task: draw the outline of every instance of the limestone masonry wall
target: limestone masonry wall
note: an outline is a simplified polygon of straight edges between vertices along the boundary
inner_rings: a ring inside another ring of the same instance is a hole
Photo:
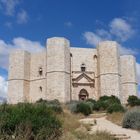
[[[98,74],[100,81],[100,89],[99,91],[101,96],[106,95],[114,95],[118,97],[120,97],[120,78],[119,61],[119,55],[118,46],[116,42],[112,41],[105,41],[100,43],[99,42],[98,51],[98,58],[99,72],[99,76]]]
[[[123,103],[127,103],[126,102],[129,95],[135,95],[136,97],[137,93],[137,89],[138,91],[137,87],[136,68],[136,61],[134,56],[130,55],[125,55],[120,57],[121,73],[121,98]]]
[[[121,99],[122,103],[126,103],[127,99],[129,95],[137,95],[136,65],[136,61],[134,56],[128,55],[120,56],[118,49],[118,44],[114,41],[106,41],[102,42],[95,48],[82,48],[70,47],[70,41],[62,37],[54,37],[48,39],[47,42],[46,47],[43,52],[37,53],[31,53],[22,50],[18,50],[10,54],[9,72],[8,87],[8,103],[15,104],[19,102],[35,102],[41,98],[49,100],[57,99],[61,102],[68,102],[71,100],[81,100],[89,98],[98,99],[100,96],[107,95],[109,96],[114,95]]]
[[[62,102],[65,102],[70,101],[70,45],[69,41],[64,38],[56,38],[56,37],[47,40],[47,91],[48,95],[47,99],[53,99],[57,98],[58,99]]]
[[[29,95],[29,87],[30,69],[30,53],[29,53],[25,51],[18,50],[14,52],[10,55],[9,76],[8,91],[8,102],[11,103],[23,102],[24,101],[29,99],[26,99],[27,95]]]

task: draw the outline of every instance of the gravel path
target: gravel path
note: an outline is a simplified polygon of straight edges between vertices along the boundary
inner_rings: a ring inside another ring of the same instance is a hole
[[[122,127],[115,124],[105,119],[107,118],[104,117],[100,117],[102,118],[96,118],[97,124],[94,126],[90,126],[92,127],[90,133],[92,133],[98,130],[101,131],[106,131],[112,133],[110,134],[125,135],[129,138],[126,140],[140,140],[140,132],[133,130],[122,128]],[[95,119],[88,118],[80,120],[81,122],[88,123],[88,122],[91,123],[95,121],[93,120]]]

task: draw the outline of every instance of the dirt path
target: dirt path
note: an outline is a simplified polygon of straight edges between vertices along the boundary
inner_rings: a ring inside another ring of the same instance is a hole
[[[115,134],[121,137],[122,136],[124,135],[126,138],[123,139],[122,137],[122,140],[126,139],[127,140],[140,140],[140,132],[133,130],[122,128],[122,127],[115,124],[105,119],[107,118],[103,117],[100,117],[102,118],[96,118],[97,123],[98,124],[94,126],[90,126],[92,127],[90,133],[92,133],[98,130],[101,131],[106,131],[112,133],[110,134]],[[94,119],[88,118],[80,120],[80,121],[87,123],[89,122],[90,124],[94,122]]]

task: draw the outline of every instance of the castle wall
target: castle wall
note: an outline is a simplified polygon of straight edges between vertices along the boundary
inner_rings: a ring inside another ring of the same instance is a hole
[[[99,82],[100,88],[99,86],[100,92],[100,96],[109,95],[107,96],[114,95],[118,97],[120,96],[120,76],[119,63],[119,59],[118,46],[116,42],[112,41],[106,41],[99,43],[98,50],[98,56],[99,74]]]
[[[62,102],[66,102],[70,101],[70,49],[70,45],[69,41],[64,38],[61,38],[55,37],[47,40],[47,96],[48,94],[47,99],[51,100],[52,99],[57,99],[61,101]]]
[[[36,53],[31,55],[31,62],[30,77],[30,89],[29,100],[30,102],[34,102],[40,99],[40,98],[45,99],[46,99],[47,94],[46,87],[46,62],[47,64],[46,59],[46,52],[41,52],[43,53]],[[42,71],[42,74],[40,75],[39,71],[41,67]]]
[[[127,98],[128,100],[129,95],[133,95],[137,96],[137,87],[136,72],[136,62],[134,57],[130,55],[125,55],[120,57],[121,74],[121,98],[123,103],[127,103]]]
[[[95,73],[96,69],[96,64],[94,60],[94,55],[97,55],[97,50],[92,48],[78,48],[72,47],[71,46],[70,51],[72,54],[72,60],[73,62],[71,67],[72,71],[81,71],[81,64],[84,63],[86,64],[86,71],[91,71],[93,72],[94,71]]]
[[[71,47],[70,50],[72,55],[71,62],[72,60],[71,67],[71,74],[72,78],[78,77],[81,73],[77,73],[77,72],[81,72],[81,64],[84,63],[86,67],[86,72],[90,72],[85,74],[87,74],[87,75],[95,80],[95,86],[94,88],[90,87],[80,86],[79,88],[71,86],[72,90],[72,99],[74,100],[79,98],[78,96],[80,89],[84,88],[85,89],[89,92],[90,97],[94,97],[94,99],[97,99],[98,97],[98,88],[97,79],[98,81],[97,76],[97,59],[96,61],[97,54],[97,50],[92,48],[79,48]],[[86,80],[85,83],[87,82]]]
[[[47,50],[41,53],[31,54],[25,51],[19,50],[11,53],[10,57],[8,91],[8,102],[14,104],[20,102],[35,102],[41,98],[49,100],[57,99],[61,102],[68,102],[71,100],[79,100],[79,94],[81,89],[85,89],[88,93],[90,98],[97,99],[101,96],[108,95],[114,95],[119,97],[123,103],[125,103],[129,95],[137,95],[136,65],[135,57],[129,55],[121,56],[119,55],[118,46],[116,42],[112,41],[106,41],[99,43],[97,49],[89,48],[78,48],[70,47],[70,43],[67,39],[59,37],[55,37],[47,40]],[[81,64],[85,63],[86,71],[81,71]],[[40,74],[40,68],[42,72]]]
[[[89,97],[88,95],[88,98],[96,99],[97,98],[95,92],[94,88],[89,86],[80,86],[76,87],[73,87],[72,92],[72,100],[79,100],[79,94],[81,90],[81,89],[85,89],[88,93]]]
[[[29,81],[30,75],[30,53],[20,50],[18,50],[12,53],[11,53],[10,57],[9,68],[8,91],[8,102],[14,104],[19,102],[23,102],[27,100],[29,92],[30,85]]]

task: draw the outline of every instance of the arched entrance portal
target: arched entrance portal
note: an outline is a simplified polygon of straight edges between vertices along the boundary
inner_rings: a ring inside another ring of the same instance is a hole
[[[79,95],[79,100],[84,100],[88,99],[88,95],[89,97],[87,90],[83,89],[81,89]]]

